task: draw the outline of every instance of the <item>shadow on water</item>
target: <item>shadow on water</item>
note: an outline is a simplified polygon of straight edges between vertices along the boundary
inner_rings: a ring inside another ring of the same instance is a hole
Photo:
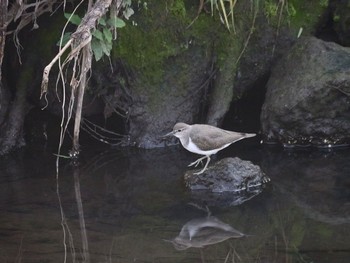
[[[350,257],[350,168],[350,150],[326,152],[317,151],[290,151],[260,147],[251,142],[244,142],[218,154],[217,159],[227,156],[236,156],[260,165],[271,181],[267,187],[253,194],[231,195],[236,203],[210,202],[187,190],[183,184],[183,176],[189,163],[197,157],[179,147],[173,147],[148,151],[132,149],[101,151],[94,149],[84,151],[80,165],[71,165],[68,160],[61,159],[59,176],[56,180],[54,151],[28,147],[17,155],[0,159],[0,262],[341,262],[347,262]]]

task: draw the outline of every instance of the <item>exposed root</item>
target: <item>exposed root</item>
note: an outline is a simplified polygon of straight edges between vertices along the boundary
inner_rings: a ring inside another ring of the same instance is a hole
[[[128,136],[113,132],[98,125],[93,123],[83,117],[81,125],[82,124],[81,128],[93,138],[103,143],[115,146],[122,144],[127,138]]]
[[[45,96],[48,91],[49,74],[53,65],[58,61],[59,63],[59,78],[58,80],[62,82],[62,114],[60,142],[58,150],[58,154],[60,154],[60,150],[69,123],[73,113],[73,106],[74,108],[75,118],[73,138],[73,147],[72,152],[75,157],[79,154],[79,138],[83,100],[84,95],[91,69],[92,57],[91,46],[92,32],[95,28],[100,18],[105,15],[112,4],[112,0],[97,0],[92,6],[92,1],[89,1],[89,7],[88,11],[82,20],[76,31],[72,34],[70,39],[49,64],[45,68],[43,74],[43,78],[41,86],[41,97]],[[72,74],[69,83],[71,90],[68,105],[66,105],[66,96],[65,85],[66,81],[62,70],[72,61]],[[112,6],[117,8],[113,9],[114,15],[117,15],[121,6],[122,0],[115,0],[115,5]],[[68,49],[71,49],[63,63],[61,63],[61,59]],[[67,106],[68,108],[68,114],[66,119],[65,112]],[[75,98],[77,95],[77,99],[75,104]],[[80,4],[84,1],[82,0]]]

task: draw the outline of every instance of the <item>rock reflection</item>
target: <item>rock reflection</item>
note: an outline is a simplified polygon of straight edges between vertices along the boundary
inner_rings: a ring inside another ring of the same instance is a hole
[[[227,192],[219,193],[211,192],[206,190],[202,190],[192,191],[191,194],[192,199],[197,202],[201,202],[214,207],[223,207],[238,206],[260,194],[263,190],[262,185],[257,187],[252,187],[248,190],[244,190],[237,192]]]
[[[228,239],[233,238],[240,238],[245,236],[245,235],[231,226],[221,221],[217,218],[213,216],[202,217],[204,218],[193,219],[187,222],[182,228],[178,236],[171,240],[170,241],[174,246],[175,249],[180,250],[184,250],[192,247],[196,248],[200,248],[222,242]]]
[[[346,224],[350,223],[349,201],[350,193],[349,189],[350,181],[348,176],[344,176],[350,172],[349,151],[333,151],[329,152],[323,151],[284,151],[280,152],[271,150],[264,157],[262,165],[267,173],[273,179],[276,189],[285,195],[299,207],[303,209],[305,215],[317,221],[335,225]]]

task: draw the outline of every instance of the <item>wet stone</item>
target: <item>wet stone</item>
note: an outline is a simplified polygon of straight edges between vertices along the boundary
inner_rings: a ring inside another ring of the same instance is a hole
[[[324,41],[314,37],[302,37],[295,44],[279,61],[274,67],[267,84],[265,99],[260,116],[263,140],[268,143],[273,142],[281,143],[285,148],[302,147],[331,148],[348,146],[350,142],[350,137],[349,133],[350,125],[349,97],[350,91],[350,48],[341,46],[335,43]]]
[[[230,192],[235,192],[245,190],[247,190],[261,186],[265,183],[269,182],[271,180],[266,176],[265,176],[260,167],[249,161],[242,160],[236,157],[234,158],[230,157],[223,159],[211,166],[202,174],[195,174],[198,170],[190,170],[185,173],[184,178],[186,186],[192,190],[208,190],[215,193]]]

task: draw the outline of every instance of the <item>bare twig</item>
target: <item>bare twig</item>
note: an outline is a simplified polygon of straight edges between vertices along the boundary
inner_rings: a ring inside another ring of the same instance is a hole
[[[328,87],[338,90],[338,91],[347,96],[350,96],[350,92],[346,91],[342,89],[342,85],[341,84],[339,85],[331,85],[327,84]]]
[[[237,65],[238,64],[246,49],[250,41],[250,39],[251,37],[254,32],[255,28],[255,24],[258,12],[259,11],[257,7],[255,7],[255,10],[252,21],[252,25],[249,32],[248,36],[245,42],[242,50],[237,59],[235,64]]]
[[[284,7],[286,3],[287,0],[280,0],[278,4],[279,14],[278,19],[278,23],[276,31],[276,41],[277,39],[278,38],[281,25],[281,23]],[[274,54],[276,46],[276,42],[275,40],[272,50],[272,55]]]
[[[63,54],[71,45],[73,41],[73,39],[70,39],[66,44],[59,52],[49,64],[44,68],[42,81],[41,86],[41,92],[40,99],[46,93],[47,93],[49,77],[50,72],[52,67]]]

